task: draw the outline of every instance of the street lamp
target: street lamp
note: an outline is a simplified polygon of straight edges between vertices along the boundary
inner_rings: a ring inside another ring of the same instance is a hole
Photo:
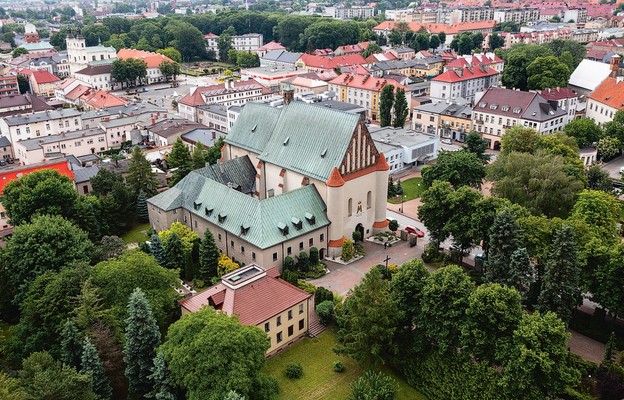
[[[401,198],[401,205],[400,212],[403,213],[404,204],[404,200],[406,197],[406,195],[402,195]]]

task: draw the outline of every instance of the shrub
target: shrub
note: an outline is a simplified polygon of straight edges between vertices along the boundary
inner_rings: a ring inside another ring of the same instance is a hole
[[[325,301],[332,301],[332,303],[334,299],[334,295],[333,292],[321,286],[316,289],[315,296],[315,307],[319,304]]]
[[[368,370],[363,375],[350,385],[352,392],[348,400],[365,400],[369,399],[384,400],[391,400],[395,399],[398,391],[398,385],[391,377],[381,372],[376,372]]]
[[[351,260],[355,255],[354,241],[347,239],[345,239],[342,246],[342,252],[341,256],[342,260],[346,262]]]
[[[309,253],[309,261],[310,265],[314,266],[318,264],[320,260],[319,259],[319,250],[315,247],[311,247]]]
[[[391,220],[388,225],[389,229],[393,232],[396,232],[398,230],[399,224],[397,220]]]
[[[358,242],[362,240],[362,236],[361,232],[357,231],[354,231],[352,234],[352,238],[354,242]]]
[[[300,363],[290,363],[286,365],[286,371],[285,369],[286,376],[290,379],[300,379],[303,374],[303,369]]]
[[[296,269],[295,263],[294,259],[290,256],[286,256],[284,260],[284,270],[295,271]]]
[[[297,285],[299,288],[307,292],[312,294],[315,293],[316,288],[315,285],[304,280],[298,280]]]
[[[316,311],[320,318],[323,325],[326,326],[330,323],[334,315],[334,305],[333,301],[326,300],[316,305]]]
[[[302,272],[306,272],[309,270],[310,262],[309,257],[307,253],[302,251],[297,257],[297,266],[298,270]]]
[[[298,285],[298,274],[292,270],[284,269],[281,275],[281,278],[285,281],[290,283],[296,286]]]
[[[344,372],[345,368],[343,363],[340,361],[334,361],[333,364],[333,370],[336,372],[340,373]]]
[[[422,257],[423,261],[427,263],[435,261],[439,261],[443,258],[443,254],[440,258],[441,255],[438,249],[435,245],[429,245],[425,250],[422,255]]]

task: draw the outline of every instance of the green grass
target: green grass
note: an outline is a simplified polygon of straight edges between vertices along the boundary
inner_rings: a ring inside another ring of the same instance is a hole
[[[403,189],[404,201],[409,201],[414,199],[419,198],[426,189],[426,186],[422,183],[422,178],[414,177],[416,178],[411,178],[405,181],[401,181],[401,185]],[[395,204],[401,203],[401,196],[397,196],[392,198],[388,199],[388,202]]]
[[[280,385],[279,399],[290,400],[314,400],[318,399],[335,400],[342,400],[347,399],[350,393],[350,384],[354,381],[363,373],[363,369],[359,367],[355,361],[347,357],[336,355],[331,349],[337,344],[335,332],[330,328],[315,338],[306,338],[268,360],[263,372],[277,379]],[[398,400],[426,400],[426,398],[409,385],[392,371],[387,368],[382,368],[382,370],[393,377],[399,384],[399,391]],[[303,376],[299,379],[288,379],[285,375],[285,368],[287,364],[293,362],[300,363],[303,368]],[[341,373],[333,372],[333,361],[342,361],[345,367],[345,371]]]
[[[146,233],[150,227],[149,223],[140,224],[136,225],[130,230],[122,235],[121,237],[125,243],[138,243],[147,241],[149,238]]]

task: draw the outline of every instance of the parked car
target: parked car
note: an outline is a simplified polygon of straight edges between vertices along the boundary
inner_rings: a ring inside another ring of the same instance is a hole
[[[5,160],[0,159],[0,166],[4,166],[8,164],[7,163]]]
[[[425,235],[425,233],[417,227],[411,226],[407,225],[404,230],[409,233],[416,235],[418,237],[424,237]]]
[[[443,139],[440,141],[444,144],[451,145],[452,143],[450,139]]]

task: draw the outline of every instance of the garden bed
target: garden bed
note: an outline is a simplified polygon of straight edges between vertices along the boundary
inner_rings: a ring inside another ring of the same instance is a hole
[[[325,261],[328,261],[343,265],[348,265],[363,258],[364,257],[363,253],[362,255],[357,255],[352,258],[348,261],[345,261],[341,258],[340,257],[335,259],[331,258],[326,258]]]
[[[382,232],[375,235],[369,237],[365,240],[377,244],[382,245],[386,243],[390,246],[395,243],[400,242],[401,239],[393,232]]]

